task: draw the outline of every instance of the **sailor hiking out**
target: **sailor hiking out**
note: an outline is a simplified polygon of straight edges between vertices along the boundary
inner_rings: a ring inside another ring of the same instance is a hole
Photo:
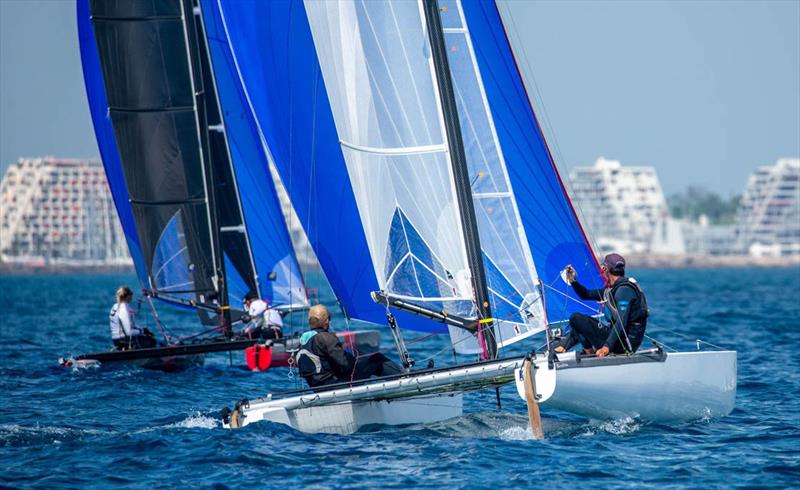
[[[601,265],[601,271],[606,284],[606,288],[589,290],[577,281],[575,269],[569,264],[566,269],[566,280],[581,299],[601,301],[603,307],[603,315],[600,319],[580,313],[574,313],[569,317],[570,332],[555,348],[555,352],[565,352],[578,343],[582,344],[585,354],[595,354],[600,357],[613,353],[619,354],[636,352],[642,342],[647,324],[648,310],[646,298],[641,288],[633,278],[625,277],[625,259],[619,254],[613,253],[606,256]]]
[[[127,286],[120,286],[116,293],[116,303],[112,307],[109,314],[111,335],[114,346],[119,350],[155,347],[157,343],[152,333],[146,328],[142,329],[135,326],[134,313],[130,306],[130,304],[133,299],[133,291]]]
[[[300,374],[312,388],[336,383],[369,378],[373,376],[384,376],[401,373],[403,369],[382,353],[373,353],[364,357],[356,358],[352,353],[345,351],[339,338],[333,333],[329,331],[331,314],[324,305],[315,305],[309,309],[309,322],[310,330],[301,336],[301,347],[295,355],[295,359]]]
[[[245,327],[240,333],[240,337],[248,338],[273,339],[278,339],[282,337],[283,320],[279,312],[275,308],[270,308],[267,302],[258,298],[256,292],[249,292],[245,297],[243,304],[247,313],[242,316],[242,321],[246,323]]]

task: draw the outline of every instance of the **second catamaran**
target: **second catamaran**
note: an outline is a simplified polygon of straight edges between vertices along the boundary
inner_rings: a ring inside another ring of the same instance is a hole
[[[283,311],[307,307],[306,291],[263,152],[254,135],[246,131],[250,113],[242,111],[221,70],[215,72],[209,54],[210,44],[197,2],[178,0],[153,3],[79,0],[78,23],[85,82],[97,139],[113,196],[143,291],[149,304],[155,300],[196,309],[205,327],[205,335],[191,335],[191,346],[164,332],[164,345],[158,348],[81,355],[74,362],[134,362],[149,367],[174,368],[202,360],[203,353],[243,349],[253,345],[256,340],[232,340],[233,327],[242,314],[242,300],[249,291],[269,301],[273,307]]]

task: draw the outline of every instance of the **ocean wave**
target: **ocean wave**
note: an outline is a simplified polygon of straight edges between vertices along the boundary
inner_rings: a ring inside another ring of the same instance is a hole
[[[40,425],[28,426],[16,424],[0,424],[0,445],[5,446],[17,446],[47,444],[57,444],[67,440],[71,440],[85,436],[104,435],[110,434],[112,432],[96,429],[90,429],[54,426],[42,426]]]

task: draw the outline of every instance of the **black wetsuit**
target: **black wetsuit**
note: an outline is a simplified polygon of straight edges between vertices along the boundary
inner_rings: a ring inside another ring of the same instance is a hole
[[[339,339],[335,334],[323,329],[314,329],[301,337],[301,349],[298,353],[298,365],[300,373],[311,387],[315,387],[377,376],[383,376],[402,372],[401,368],[382,353],[374,353],[357,359],[351,354],[345,351]],[[318,368],[310,357],[302,355],[304,349],[319,359]]]
[[[622,276],[609,288],[589,290],[577,281],[572,282],[572,287],[579,297],[585,300],[607,301],[604,306],[605,321],[580,313],[573,313],[569,319],[571,332],[561,345],[567,350],[579,342],[586,348],[599,349],[606,346],[614,353],[635,352],[640,346],[644,336],[647,320],[646,298],[637,284]]]

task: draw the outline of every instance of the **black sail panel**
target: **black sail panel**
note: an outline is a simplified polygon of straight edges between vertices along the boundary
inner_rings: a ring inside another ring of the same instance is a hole
[[[201,135],[205,134],[195,103],[197,88],[193,78],[193,63],[183,8],[179,0],[164,1],[96,0],[91,3],[92,19],[114,131],[151,285],[156,293],[206,302],[217,289],[214,279],[216,275],[213,218],[209,205],[206,170],[204,166]],[[194,17],[189,9],[187,17]]]

